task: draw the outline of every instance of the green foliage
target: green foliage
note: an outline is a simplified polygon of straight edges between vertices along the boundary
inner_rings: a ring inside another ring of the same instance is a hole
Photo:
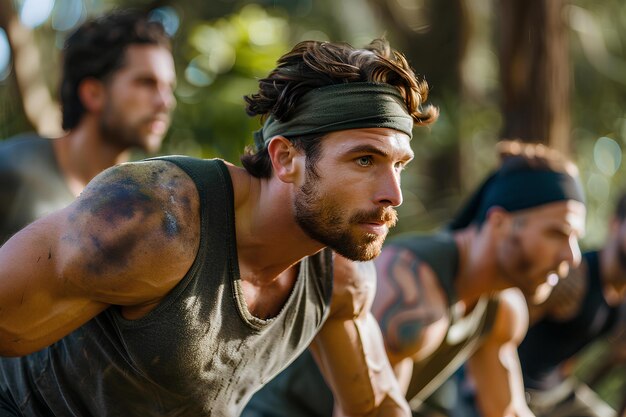
[[[182,47],[185,57],[186,66],[179,75],[180,85],[177,90],[178,104],[171,131],[164,147],[164,153],[182,153],[205,157],[219,157],[236,162],[244,147],[252,142],[252,132],[260,127],[259,121],[246,116],[243,97],[256,91],[258,78],[265,76],[274,66],[277,58],[288,49],[288,25],[286,17],[278,13],[270,13],[257,5],[247,5],[235,13],[211,21],[197,20],[188,31],[187,44]]]
[[[452,45],[449,24],[452,20],[446,4],[442,14],[432,14],[434,1],[396,2],[348,0],[174,1],[87,0],[83,2],[85,10],[91,14],[116,6],[147,7],[169,5],[179,14],[181,26],[173,42],[178,74],[177,105],[172,126],[161,152],[206,157],[220,157],[236,163],[244,147],[252,142],[252,132],[260,127],[259,120],[246,116],[243,97],[256,91],[257,80],[274,68],[276,59],[298,41],[308,38],[343,40],[358,45],[384,33],[410,57],[433,86],[430,101],[441,109],[441,117],[433,127],[416,129],[412,144],[416,157],[403,175],[404,204],[399,208],[400,221],[393,233],[411,230],[426,231],[438,227],[449,219],[468,195],[495,165],[494,148],[502,122],[499,106],[500,88],[498,78],[497,36],[494,29],[497,22],[492,1],[475,0],[467,11],[473,18],[472,33],[463,35],[467,52],[456,68],[443,58],[457,57],[457,45]],[[588,198],[588,231],[583,243],[584,247],[596,247],[602,244],[606,231],[606,224],[617,198],[626,188],[623,154],[626,143],[626,30],[626,3],[622,0],[574,0],[565,7],[563,16],[570,29],[572,80],[572,148]],[[0,82],[0,137],[7,137],[31,128],[22,111],[17,88],[11,76]],[[43,59],[42,71],[52,91],[56,91],[59,45],[67,33],[56,29],[49,22],[34,30]],[[383,18],[379,10],[393,2],[394,12]],[[417,33],[426,35],[421,44],[415,43]],[[614,395],[612,388],[603,394]],[[460,86],[450,81],[457,78]]]
[[[609,0],[599,3],[586,0],[579,0],[565,10],[570,28],[573,77],[572,123],[573,127],[572,138],[574,157],[578,164],[588,200],[588,232],[584,242],[588,246],[597,246],[601,244],[606,233],[607,222],[614,209],[614,202],[626,189],[624,178],[625,168],[622,162],[623,151],[626,141],[626,35],[623,29],[626,23],[626,4],[616,0]]]

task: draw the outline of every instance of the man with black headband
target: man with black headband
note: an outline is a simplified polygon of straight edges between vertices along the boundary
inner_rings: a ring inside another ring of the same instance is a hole
[[[554,417],[590,416],[597,417],[614,417],[618,414],[587,386],[572,375],[572,361],[581,350],[593,342],[612,335],[617,330],[624,327],[626,314],[626,194],[619,201],[614,215],[609,224],[607,240],[602,250],[584,253],[580,267],[572,270],[566,279],[559,281],[546,301],[537,305],[529,304],[531,325],[525,338],[518,349],[529,405],[537,416]]]
[[[97,176],[72,205],[41,219],[14,235],[0,250],[0,355],[0,410],[4,415],[177,416],[237,416],[255,391],[270,380],[311,344],[344,412],[349,415],[407,416],[410,412],[387,360],[379,328],[369,312],[375,283],[372,265],[355,263],[377,257],[387,232],[397,219],[393,207],[401,204],[400,173],[413,156],[409,143],[413,124],[426,125],[436,120],[437,110],[425,105],[428,85],[417,79],[402,55],[392,50],[386,42],[379,39],[361,50],[342,43],[302,42],[280,59],[276,68],[259,83],[259,92],[245,98],[249,115],[261,115],[267,122],[256,137],[257,148],[242,157],[243,169],[221,161],[174,156],[118,165]]]
[[[542,146],[512,142],[500,142],[502,165],[478,190],[449,230],[431,236],[410,234],[391,239],[375,262],[379,282],[372,310],[381,326],[389,357],[416,413],[431,394],[466,361],[478,388],[478,398],[483,416],[532,416],[525,403],[522,380],[515,349],[527,330],[527,310],[524,298],[538,296],[538,289],[545,287],[549,276],[558,272],[566,264],[576,265],[581,260],[577,239],[583,232],[585,216],[583,196],[571,164],[561,159],[559,154]],[[310,355],[305,354],[253,398],[251,405],[257,413],[248,416],[325,416],[333,407],[333,399]],[[282,403],[290,412],[277,411]]]
[[[504,141],[499,143],[501,162],[499,169],[484,182],[449,226],[450,232],[429,237],[408,235],[391,242],[377,261],[379,290],[373,308],[381,326],[390,359],[398,375],[408,387],[407,394],[413,409],[419,410],[430,394],[466,361],[468,374],[475,384],[479,410],[483,416],[513,416],[531,415],[526,405],[516,348],[527,330],[527,310],[524,298],[537,300],[545,296],[550,284],[569,267],[580,263],[578,239],[584,232],[585,205],[575,166],[555,151],[541,145]]]

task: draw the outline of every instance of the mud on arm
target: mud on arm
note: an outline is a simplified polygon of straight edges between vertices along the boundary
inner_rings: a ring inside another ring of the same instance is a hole
[[[97,176],[71,205],[33,223],[17,234],[0,248],[0,354],[6,356],[21,356],[40,349],[60,339],[111,305],[132,309],[157,303],[184,275],[193,260],[198,242],[197,194],[190,179],[177,168],[166,162],[143,162],[116,166]]]

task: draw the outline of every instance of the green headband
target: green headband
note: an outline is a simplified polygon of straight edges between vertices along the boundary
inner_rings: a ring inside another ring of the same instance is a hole
[[[294,137],[318,133],[322,134],[340,130],[375,127],[395,129],[412,137],[413,119],[409,114],[404,100],[398,89],[388,84],[364,82],[338,84],[317,88],[306,93],[298,102],[290,118],[283,122],[276,120],[272,115],[267,119],[263,127],[255,133],[255,142],[259,150],[264,148],[274,136]]]

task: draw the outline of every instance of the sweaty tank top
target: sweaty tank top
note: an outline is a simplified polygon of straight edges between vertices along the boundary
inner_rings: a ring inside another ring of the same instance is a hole
[[[294,363],[254,396],[241,417],[326,417],[332,415],[334,399],[308,349]],[[421,365],[414,375],[423,377],[412,381],[413,396],[421,402],[466,360],[483,336],[490,330],[498,302],[485,299],[480,301],[469,317],[464,318],[463,324],[468,323],[462,330],[447,338],[455,343],[447,342]],[[405,235],[389,241],[388,245],[404,247],[415,253],[421,261],[429,264],[436,274],[452,306],[456,299],[453,282],[458,266],[458,250],[453,236],[444,233],[431,236]],[[454,359],[453,366],[448,365]]]
[[[611,330],[619,314],[619,308],[610,307],[606,302],[603,293],[599,267],[599,252],[588,252],[583,255],[587,266],[588,285],[579,310],[577,314],[569,320],[561,321],[547,317],[539,321],[529,329],[525,338],[518,349],[519,356],[526,388],[542,390],[552,388],[563,381],[559,371],[559,365],[580,351],[590,343]]]
[[[28,416],[197,416],[231,417],[238,416],[251,395],[299,355],[311,341],[326,317],[332,289],[332,259],[329,249],[301,261],[297,280],[285,305],[276,317],[266,320],[257,319],[247,310],[240,283],[234,225],[233,189],[228,170],[223,161],[178,157],[161,158],[174,163],[190,176],[196,184],[201,204],[201,235],[199,249],[192,266],[184,277],[153,311],[138,320],[125,320],[117,307],[111,307],[69,335],[47,348],[25,357],[0,359],[0,396]]]

